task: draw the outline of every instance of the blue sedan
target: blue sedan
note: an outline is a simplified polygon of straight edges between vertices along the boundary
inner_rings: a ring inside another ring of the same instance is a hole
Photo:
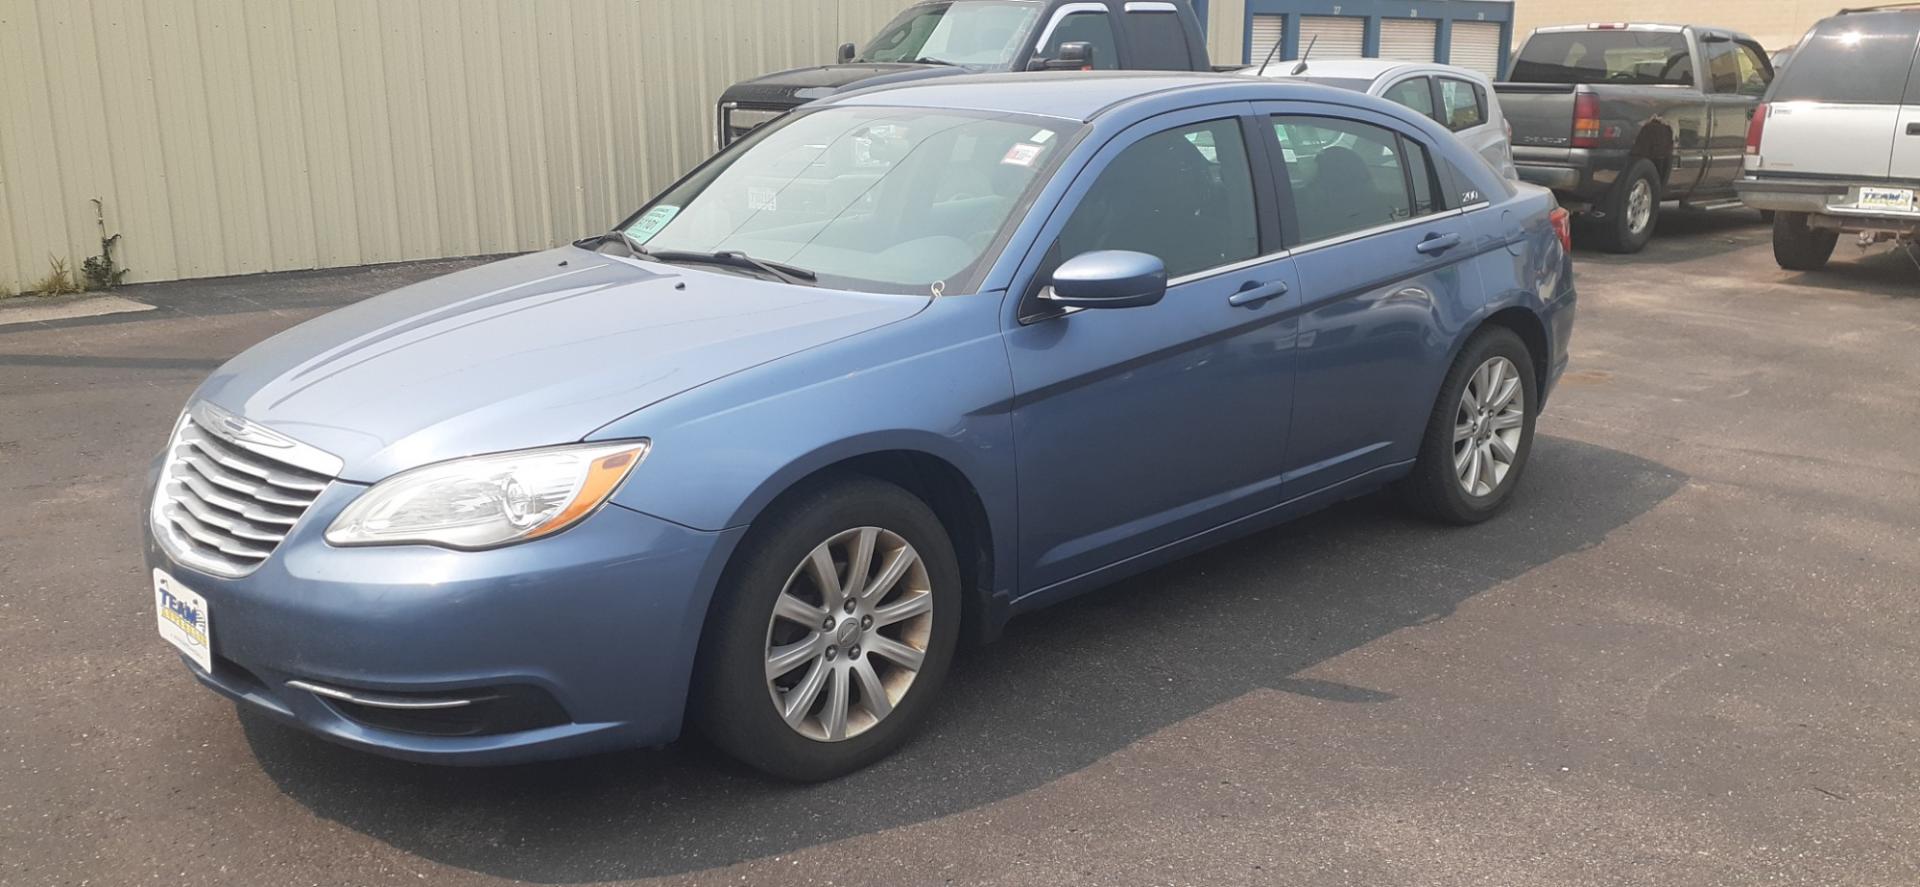
[[[1547,191],[1509,182],[1432,121],[1379,99],[1316,86],[1194,74],[975,75],[850,93],[800,108],[719,153],[606,234],[413,285],[303,323],[234,357],[192,395],[153,471],[146,544],[159,630],[206,686],[296,726],[356,748],[420,761],[486,765],[666,743],[693,725],[734,756],[779,777],[820,780],[864,766],[899,746],[936,704],[958,643],[990,640],[1011,617],[1388,484],[1416,511],[1455,525],[1490,519],[1516,494],[1542,405],[1565,364],[1575,302],[1565,216]]]

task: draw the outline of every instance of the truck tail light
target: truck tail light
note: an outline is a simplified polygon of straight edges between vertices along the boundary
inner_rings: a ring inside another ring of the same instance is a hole
[[[1595,94],[1586,92],[1576,92],[1574,103],[1574,116],[1571,146],[1577,148],[1592,148],[1598,146],[1602,133],[1602,128],[1598,98]]]
[[[1550,213],[1550,221],[1564,249],[1570,251],[1572,247],[1572,236],[1570,212],[1564,208],[1556,206]]]
[[[1755,107],[1748,128],[1745,151],[1746,155],[1756,157],[1760,155],[1766,121],[1770,113],[1770,104],[1762,103]]]

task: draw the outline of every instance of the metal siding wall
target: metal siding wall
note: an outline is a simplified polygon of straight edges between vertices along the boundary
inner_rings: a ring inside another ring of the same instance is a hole
[[[1842,6],[1868,6],[1888,0],[1861,0],[1851,3],[1840,0],[1695,0],[1679,5],[1666,0],[1519,0],[1515,7],[1514,48],[1518,47],[1533,29],[1549,25],[1621,21],[1666,21],[1722,27],[1753,35],[1769,52],[1795,43],[1817,20],[1833,14]]]
[[[1207,23],[1209,56],[1213,65],[1231,65],[1243,59],[1247,52],[1247,10],[1245,0],[1209,0],[1209,6]]]
[[[866,39],[904,4],[894,0],[0,0],[0,291],[22,289],[46,275],[49,253],[66,259],[77,276],[81,260],[99,251],[91,197],[105,199],[108,230],[124,234],[118,253],[133,282],[537,249],[601,230],[710,153],[713,101],[731,81],[787,67],[829,61],[839,41]],[[1215,0],[1210,40],[1239,46],[1244,0]]]

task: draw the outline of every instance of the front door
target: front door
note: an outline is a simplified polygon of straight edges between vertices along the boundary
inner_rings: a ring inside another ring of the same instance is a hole
[[[1279,502],[1281,465],[1289,421],[1298,284],[1291,261],[1280,255],[1269,167],[1249,133],[1245,103],[1164,114],[1117,137],[1095,156],[1053,212],[1022,272],[1006,338],[1014,383],[1013,419],[1018,470],[1021,585],[1031,595]],[[1152,306],[1060,312],[1040,299],[1053,267],[1084,252],[1118,249],[1154,254],[1166,264],[1170,282],[1164,299]]]
[[[1710,121],[1706,172],[1694,190],[1698,192],[1722,192],[1729,190],[1742,173],[1746,135],[1755,109],[1771,80],[1770,68],[1762,55],[1751,45],[1734,41],[1729,35],[1711,35],[1700,38],[1707,57],[1708,82],[1706,88]]]
[[[1283,163],[1284,219],[1303,287],[1304,310],[1298,341],[1297,378],[1285,478],[1288,499],[1306,495],[1373,473],[1386,471],[1413,459],[1459,329],[1479,310],[1480,289],[1468,257],[1476,251],[1468,213],[1485,207],[1484,196],[1447,190],[1456,177],[1441,174],[1426,137],[1399,130],[1393,118],[1352,109],[1301,103],[1262,105],[1268,135]]]

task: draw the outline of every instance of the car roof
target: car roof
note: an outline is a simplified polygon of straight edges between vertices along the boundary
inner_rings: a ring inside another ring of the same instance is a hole
[[[1433,65],[1399,60],[1372,58],[1315,60],[1308,58],[1308,70],[1296,76],[1307,78],[1314,77],[1332,77],[1373,79],[1402,68],[1429,67]],[[1293,76],[1292,70],[1299,64],[1299,60],[1276,60],[1268,65],[1264,74],[1259,74],[1259,66],[1251,66],[1238,72],[1246,75],[1283,78]]]
[[[1302,98],[1326,98],[1331,88],[1231,74],[1188,72],[1100,71],[1075,73],[1049,72],[968,74],[879,86],[847,92],[815,103],[851,106],[915,107],[1027,114],[1088,122],[1108,110],[1169,92],[1219,93],[1215,96],[1196,96],[1196,104],[1216,101]]]

